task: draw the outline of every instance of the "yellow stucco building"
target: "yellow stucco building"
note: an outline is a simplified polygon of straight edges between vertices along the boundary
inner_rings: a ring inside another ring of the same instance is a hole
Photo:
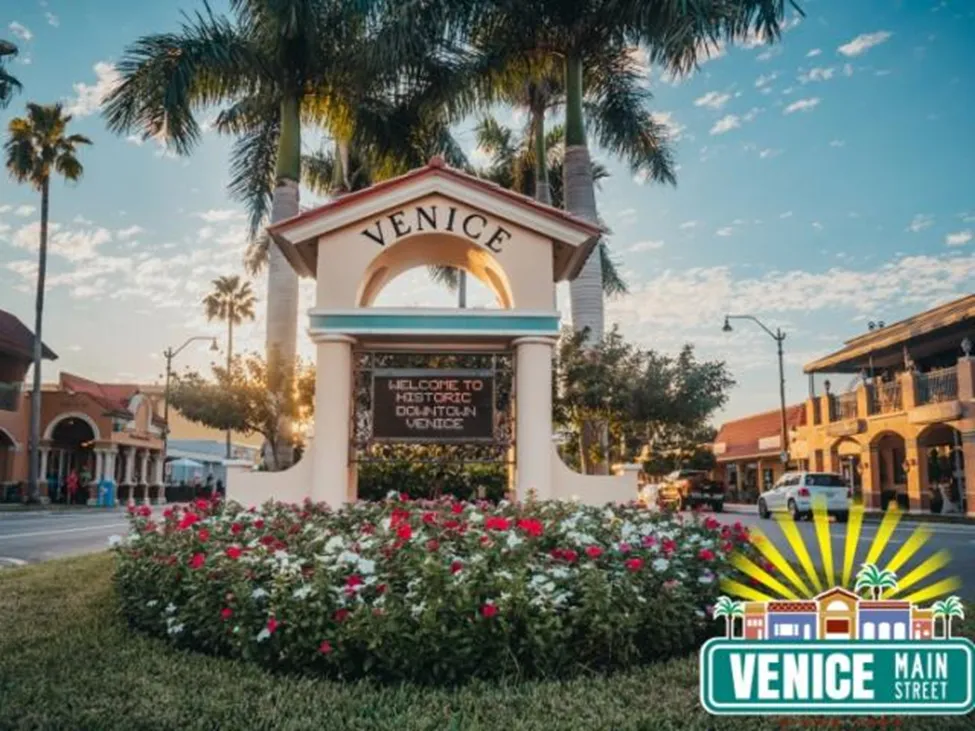
[[[799,415],[790,409],[788,468],[839,472],[845,476],[868,508],[885,508],[892,500],[909,511],[940,510],[975,515],[975,356],[975,295],[969,295],[901,321],[879,326],[846,342],[841,349],[805,365],[804,372],[810,376],[810,394]],[[723,425],[714,446],[720,474],[727,479],[746,458],[769,465],[769,479],[754,480],[758,491],[765,491],[784,469],[774,459],[782,441],[773,419],[759,415]],[[822,393],[816,393],[813,376],[825,377]],[[749,454],[740,444],[754,444],[754,454]],[[728,442],[733,435],[738,446],[730,450]]]

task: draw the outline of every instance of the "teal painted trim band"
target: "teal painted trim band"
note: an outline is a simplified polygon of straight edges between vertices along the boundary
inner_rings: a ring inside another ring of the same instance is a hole
[[[364,313],[360,314],[322,314],[310,316],[310,329],[314,332],[348,333],[403,332],[485,333],[520,333],[558,335],[560,322],[558,315],[461,315]]]

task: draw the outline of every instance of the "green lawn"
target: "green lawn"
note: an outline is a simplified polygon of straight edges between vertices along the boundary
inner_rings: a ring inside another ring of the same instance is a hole
[[[798,719],[713,718],[700,709],[697,697],[697,659],[692,657],[606,678],[581,679],[566,683],[478,684],[455,690],[431,690],[407,686],[381,687],[272,675],[241,663],[174,651],[162,642],[130,633],[117,616],[111,583],[112,559],[106,554],[0,572],[0,729],[110,730],[155,729],[254,729],[340,731],[347,729],[502,729],[509,731],[525,729],[643,729],[654,731],[673,729],[763,729],[810,728]],[[901,719],[900,729],[973,729],[975,722],[972,716],[961,719]],[[881,728],[862,720],[844,725],[849,728]],[[975,623],[968,619],[960,632],[972,636]]]

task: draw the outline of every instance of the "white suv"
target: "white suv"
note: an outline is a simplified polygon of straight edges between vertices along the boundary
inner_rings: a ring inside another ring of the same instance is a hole
[[[838,522],[847,522],[853,492],[843,477],[835,473],[813,472],[790,472],[783,475],[773,487],[761,495],[758,501],[758,513],[763,518],[768,518],[771,512],[788,511],[796,521],[803,517],[811,517],[814,499],[825,499],[828,514],[836,517]]]

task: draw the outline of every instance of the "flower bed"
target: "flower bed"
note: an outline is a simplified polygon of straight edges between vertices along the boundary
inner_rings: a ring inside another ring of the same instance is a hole
[[[743,529],[718,526],[717,521],[656,514],[636,505],[593,509],[569,503],[479,504],[452,501],[417,502],[389,499],[382,502],[353,504],[333,512],[323,505],[290,506],[270,503],[255,510],[201,500],[186,508],[170,507],[159,524],[147,508],[134,511],[132,533],[117,546],[117,586],[125,615],[135,627],[163,636],[181,647],[243,658],[269,667],[312,672],[334,677],[452,683],[473,677],[524,676],[564,676],[586,670],[607,670],[637,665],[691,651],[717,626],[708,616],[721,576],[733,573],[727,556],[747,539]]]

